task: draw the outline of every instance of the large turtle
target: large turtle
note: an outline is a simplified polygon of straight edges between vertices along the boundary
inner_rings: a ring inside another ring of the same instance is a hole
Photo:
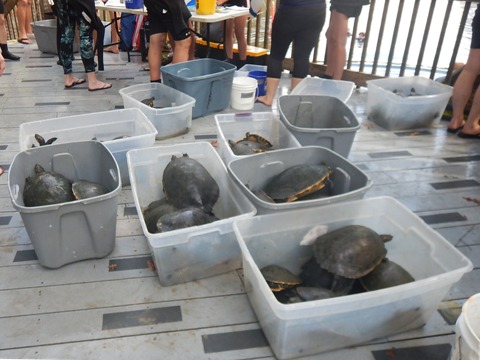
[[[196,207],[189,207],[187,208],[181,209],[162,215],[158,220],[156,224],[157,232],[165,232],[189,227],[193,226],[197,226],[210,223],[214,221],[219,220],[211,213],[205,212],[202,208]]]
[[[314,255],[316,260],[320,267],[335,275],[331,290],[339,292],[337,288],[337,279],[341,284],[342,292],[348,293],[349,292],[354,279],[358,279],[368,274],[378,266],[386,256],[387,250],[383,243],[392,239],[392,235],[380,235],[368,227],[360,225],[349,225],[327,233],[318,237],[313,245]],[[345,278],[352,280],[349,285],[345,283]]]
[[[275,203],[287,202],[291,202],[295,201],[324,188],[329,177],[333,172],[331,168],[323,164],[300,164],[291,166],[272,178],[266,185],[263,190]]]
[[[236,155],[249,155],[261,152],[264,152],[272,149],[272,144],[267,140],[259,135],[247,132],[244,138],[238,141],[228,140],[228,143],[231,148],[232,152]]]
[[[82,180],[77,180],[72,183],[72,191],[75,199],[80,200],[102,195],[108,193],[108,189],[106,187],[99,183],[81,179]]]
[[[179,209],[191,206],[203,207],[206,213],[211,212],[213,207],[219,198],[219,186],[215,180],[204,166],[198,161],[189,157],[186,153],[182,157],[172,156],[171,160],[167,165],[163,174],[163,190],[169,202],[174,206]]]
[[[23,195],[24,205],[29,207],[56,204],[75,200],[72,190],[71,183],[69,179],[59,173],[47,171],[40,165],[36,164],[34,168],[35,175],[26,177]]]

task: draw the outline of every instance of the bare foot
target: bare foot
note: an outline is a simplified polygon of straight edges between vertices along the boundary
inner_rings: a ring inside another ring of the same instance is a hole
[[[257,98],[256,102],[262,103],[263,104],[267,106],[272,106],[273,101],[268,101],[266,96],[261,96]]]
[[[108,52],[116,54],[119,54],[119,49],[117,45],[113,45],[115,46],[109,46],[105,48],[104,47],[104,52]]]
[[[108,89],[112,87],[112,84],[107,83],[96,80],[97,81],[89,82],[88,89],[89,91],[93,91],[104,90]]]

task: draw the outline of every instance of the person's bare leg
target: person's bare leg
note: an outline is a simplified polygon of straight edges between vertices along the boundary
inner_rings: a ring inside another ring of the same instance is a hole
[[[112,45],[104,48],[104,52],[109,52],[117,54],[119,53],[119,50],[118,43],[120,39],[119,36],[117,29],[120,28],[120,20],[117,19],[117,13],[115,12],[109,12],[110,20],[114,22],[110,25],[111,29],[111,43],[115,45]],[[113,20],[116,19],[118,20]]]
[[[238,51],[239,59],[242,61],[246,61],[247,55],[247,44],[245,30],[246,26],[247,16],[241,16],[243,17],[238,17],[234,19],[234,31],[238,46]],[[232,47],[233,49],[233,45],[232,43]]]
[[[96,74],[95,72],[88,72],[87,75],[88,89],[90,90],[103,89],[107,89],[112,87],[112,85],[108,83],[103,82],[97,79]]]
[[[225,52],[228,58],[229,59],[233,59],[233,40],[234,42],[233,33],[233,28],[234,26],[233,19],[230,19],[226,21],[225,39],[224,40]]]
[[[8,41],[7,36],[6,23],[4,14],[0,14],[0,47],[3,58],[3,60],[7,59],[11,60],[15,60],[15,61],[20,59],[20,57],[11,53],[8,48],[7,39]]]
[[[292,90],[304,79],[302,78],[296,78],[292,77],[291,82],[291,90]]]
[[[326,57],[327,65],[325,75],[331,76],[334,80],[341,80],[343,73],[346,60],[346,47],[348,31],[348,20],[347,16],[332,9],[329,26],[326,33],[327,43],[327,53]]]
[[[148,54],[148,60],[150,71],[150,81],[156,81],[160,80],[160,70],[162,59],[162,52],[166,42],[166,34],[164,33],[151,34],[150,36]]]
[[[186,39],[178,41],[174,41],[175,45],[174,44],[173,58],[172,63],[176,63],[188,61],[189,60],[189,56],[191,41],[191,37],[186,38]]]
[[[464,127],[461,132],[468,135],[478,135],[480,140],[480,123],[479,125],[480,117],[480,86],[476,91],[467,121]]]
[[[267,78],[266,91],[266,95],[264,96],[258,96],[257,101],[262,103],[267,106],[271,106],[273,104],[279,84],[280,80],[279,78],[269,78],[271,77]]]
[[[29,23],[31,20],[31,4],[29,0],[19,0],[17,4],[17,19],[18,23],[19,41],[22,41],[22,43],[29,44],[28,37],[28,31],[30,26]]]
[[[475,80],[480,73],[480,49],[471,49],[469,55],[467,62],[459,76],[455,82],[452,95],[452,102],[453,114],[450,122],[448,128],[453,130],[461,127],[464,123],[464,115],[465,107],[470,97]],[[471,130],[473,125],[468,125]]]
[[[195,35],[192,31],[191,34],[191,38],[190,36],[191,41],[190,45],[189,52],[188,60],[193,60],[195,59],[195,55],[196,37]],[[190,19],[188,24],[190,29],[193,29],[193,25]]]

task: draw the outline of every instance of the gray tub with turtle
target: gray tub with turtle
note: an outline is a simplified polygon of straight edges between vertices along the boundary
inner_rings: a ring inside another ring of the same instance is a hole
[[[121,190],[121,177],[118,165],[114,157],[104,144],[94,141],[83,141],[70,143],[54,144],[32,148],[18,153],[13,160],[9,170],[8,186],[13,206],[20,214],[41,265],[50,268],[56,268],[81,260],[105,257],[114,249],[116,230],[118,195]]]
[[[283,149],[260,153],[233,160],[227,166],[232,177],[256,207],[259,214],[323,205],[337,202],[362,198],[371,186],[371,180],[363,171],[343,157],[329,149],[317,146],[306,146],[304,147]]]

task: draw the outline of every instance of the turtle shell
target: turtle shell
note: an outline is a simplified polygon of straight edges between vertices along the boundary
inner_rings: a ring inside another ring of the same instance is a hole
[[[378,266],[385,257],[387,252],[384,243],[392,238],[390,235],[380,235],[371,229],[367,227],[359,225],[349,225],[325,234],[318,237],[313,245],[314,254],[317,261],[320,266],[335,275],[339,275],[351,279],[357,279],[366,275]]]
[[[189,227],[193,226],[197,226],[210,223],[214,221],[219,220],[213,214],[205,212],[202,208],[194,207],[189,207],[171,212],[163,215],[159,218],[156,224],[157,230],[159,232],[165,232]]]
[[[169,203],[165,197],[164,198],[151,202],[143,212],[144,220],[146,224],[147,228],[150,233],[157,233],[158,231],[157,226],[157,222],[161,216],[179,210]]]
[[[153,97],[149,97],[151,98],[147,98],[140,101],[147,106],[154,107],[154,102],[155,98]]]
[[[368,291],[372,291],[399,285],[415,281],[412,275],[400,265],[386,258],[374,269],[374,270],[365,276],[360,279],[362,286]]]
[[[242,140],[243,141],[236,142],[229,140],[228,142],[233,153],[238,156],[248,155],[252,155],[253,154],[267,151],[269,148],[259,142]]]
[[[332,169],[327,166],[322,164],[318,165],[314,164],[300,164],[289,167],[271,179],[264,188],[264,192],[277,203],[282,202],[291,202],[300,199],[325,187],[325,182],[332,173]]]
[[[77,180],[72,183],[72,190],[74,197],[78,200],[85,199],[105,194],[109,192],[107,188],[101,184],[93,182],[86,180]]]
[[[302,280],[296,275],[291,272],[287,269],[278,265],[269,265],[264,267],[260,270],[263,276],[269,285],[270,289],[275,292],[284,290],[290,287],[298,285],[302,283]]]
[[[215,180],[204,166],[198,161],[189,157],[186,153],[181,157],[177,157],[173,155],[171,160],[167,165],[163,174],[163,189],[167,199],[174,206],[180,209],[190,206],[203,207],[206,213],[211,212],[213,207],[217,201],[219,196],[219,186]]]
[[[259,135],[247,132],[244,139],[240,140],[239,142],[245,141],[254,142],[258,143],[262,145],[266,148],[271,148],[273,145],[266,139]]]
[[[24,205],[29,207],[56,204],[75,200],[72,192],[72,188],[70,180],[61,174],[55,172],[45,171],[41,165],[36,164],[34,168],[35,174],[26,178],[23,194]]]

